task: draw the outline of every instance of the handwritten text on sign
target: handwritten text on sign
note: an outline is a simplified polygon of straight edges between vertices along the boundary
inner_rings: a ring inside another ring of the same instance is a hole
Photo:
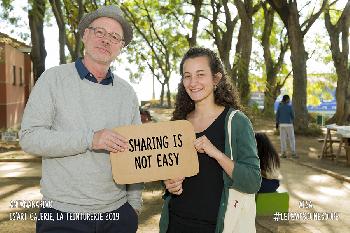
[[[186,120],[155,123],[150,123],[137,126],[130,126],[113,129],[128,139],[129,149],[121,153],[111,153],[111,158],[113,177],[117,184],[125,184],[163,180],[171,178],[192,176],[198,173],[198,160],[196,151],[193,145],[195,137],[193,126]]]

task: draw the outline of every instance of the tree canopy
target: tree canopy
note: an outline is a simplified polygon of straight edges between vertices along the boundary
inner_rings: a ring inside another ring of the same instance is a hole
[[[336,88],[337,110],[332,120],[340,125],[350,121],[350,95],[349,46],[350,2],[342,0],[303,1],[271,0],[224,0],[220,1],[208,0],[163,0],[159,1],[145,0],[104,1],[28,0],[28,13],[34,70],[39,73],[45,69],[42,65],[45,60],[46,53],[44,45],[43,28],[47,16],[56,23],[59,30],[59,46],[60,63],[71,62],[83,54],[83,46],[76,28],[82,15],[103,5],[115,4],[119,6],[133,26],[135,33],[134,41],[126,48],[127,62],[138,68],[131,69],[129,78],[135,80],[150,79],[150,73],[161,85],[162,89],[160,98],[162,105],[171,106],[170,80],[180,76],[178,68],[182,56],[189,47],[196,46],[209,47],[218,53],[233,84],[237,86],[241,94],[242,101],[246,106],[249,102],[251,90],[265,92],[264,115],[273,116],[274,101],[280,93],[291,93],[297,118],[296,129],[302,131],[308,127],[307,104],[317,103],[318,96],[329,96],[329,90]],[[9,0],[1,0],[1,18],[11,24],[17,25],[20,18],[10,16],[16,6]],[[310,68],[310,60],[332,67],[323,73]],[[312,36],[307,35],[311,29]],[[323,37],[328,34],[329,40]],[[307,45],[314,44],[312,49]]]

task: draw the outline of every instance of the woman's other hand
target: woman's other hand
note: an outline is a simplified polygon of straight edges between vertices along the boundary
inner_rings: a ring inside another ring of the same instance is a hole
[[[183,192],[182,185],[184,178],[183,176],[182,178],[180,178],[164,180],[164,183],[167,190],[172,194],[179,195]]]
[[[194,145],[196,149],[199,153],[205,153],[209,156],[217,160],[224,155],[223,154],[223,153],[214,146],[206,136],[201,136],[194,141]]]

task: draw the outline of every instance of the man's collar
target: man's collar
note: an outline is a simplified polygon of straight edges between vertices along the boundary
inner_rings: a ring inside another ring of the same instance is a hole
[[[86,79],[92,82],[97,83],[98,83],[97,79],[95,78],[93,74],[89,72],[89,71],[86,67],[82,61],[82,58],[78,58],[75,62],[75,66],[81,79]],[[98,84],[107,85],[112,84],[113,86],[113,74],[109,68],[107,72],[106,77]]]

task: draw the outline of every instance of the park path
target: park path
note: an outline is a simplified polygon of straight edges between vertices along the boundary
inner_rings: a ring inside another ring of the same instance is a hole
[[[336,212],[339,217],[337,220],[329,220],[325,221],[317,220],[289,221],[274,221],[272,217],[257,217],[258,227],[263,227],[265,232],[309,232],[316,233],[350,232],[350,183],[341,181],[333,177],[311,168],[298,164],[291,160],[285,159],[281,163],[281,168],[282,178],[281,182],[283,187],[288,190],[290,199],[289,204],[289,213],[296,213],[300,215],[304,212],[318,214],[329,213]],[[299,207],[301,202],[305,204],[304,208]]]

